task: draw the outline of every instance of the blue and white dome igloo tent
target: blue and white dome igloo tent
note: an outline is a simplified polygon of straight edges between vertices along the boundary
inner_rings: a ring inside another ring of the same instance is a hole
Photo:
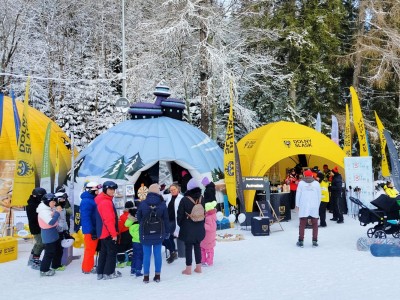
[[[93,140],[79,155],[76,161],[74,173],[75,174],[74,195],[75,203],[79,200],[79,195],[85,182],[94,180],[101,183],[107,180],[112,180],[123,186],[127,184],[135,184],[135,194],[143,181],[147,186],[153,182],[165,183],[165,178],[159,178],[159,167],[161,163],[167,167],[171,177],[169,182],[181,180],[181,170],[187,170],[191,176],[200,180],[205,176],[216,182],[223,176],[223,151],[213,140],[197,128],[181,120],[183,108],[179,100],[167,98],[164,93],[163,97],[157,96],[156,102],[162,104],[142,103],[132,105],[129,112],[134,119],[123,122],[113,127]],[[150,112],[156,110],[155,115]],[[162,106],[165,100],[166,105]],[[159,114],[160,110],[164,114]]]

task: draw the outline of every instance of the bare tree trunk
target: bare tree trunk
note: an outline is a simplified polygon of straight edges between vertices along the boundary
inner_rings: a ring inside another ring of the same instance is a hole
[[[362,65],[360,48],[362,43],[362,40],[364,36],[364,27],[365,9],[365,5],[361,1],[359,9],[358,21],[358,25],[359,29],[356,45],[355,63],[354,67],[353,80],[352,86],[357,90],[359,83],[359,77],[361,73],[361,69]]]
[[[200,87],[201,109],[201,119],[200,126],[202,131],[207,134],[209,133],[209,115],[210,115],[208,99],[208,81],[209,75],[208,64],[206,42],[207,44],[207,28],[204,20],[206,16],[204,14],[204,10],[200,10],[200,15],[203,19],[200,20],[200,81]],[[204,6],[206,1],[204,1],[200,4]]]

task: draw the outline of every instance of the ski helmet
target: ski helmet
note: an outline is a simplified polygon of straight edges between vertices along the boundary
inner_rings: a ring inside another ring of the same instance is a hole
[[[49,203],[52,201],[57,201],[56,196],[52,193],[46,193],[44,196],[43,194],[42,201],[45,205],[49,206]]]
[[[97,190],[102,187],[101,186],[101,185],[96,182],[92,181],[93,182],[88,182],[85,187],[86,190]]]
[[[105,182],[104,182],[102,186],[104,194],[105,192],[106,194],[107,189],[112,189],[116,190],[118,187],[118,186],[115,182],[111,181],[107,181]]]

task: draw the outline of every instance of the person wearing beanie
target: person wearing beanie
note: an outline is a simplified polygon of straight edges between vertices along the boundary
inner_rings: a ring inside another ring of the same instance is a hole
[[[214,258],[214,249],[216,245],[216,233],[217,225],[216,220],[217,222],[216,212],[217,212],[216,208],[217,202],[213,201],[205,204],[205,212],[206,210],[205,219],[205,224],[204,222],[205,230],[205,235],[204,239],[200,242],[201,254],[201,262],[203,267],[213,266]]]
[[[168,211],[165,202],[160,194],[160,186],[156,183],[149,186],[149,192],[146,197],[146,198],[139,206],[137,213],[137,219],[139,223],[140,242],[143,248],[143,275],[144,273],[143,282],[149,283],[150,263],[152,251],[154,255],[155,275],[152,281],[160,282],[161,269],[162,265],[162,258],[161,251],[163,240],[169,238],[169,226]],[[143,229],[146,221],[149,219],[150,215],[153,210],[155,210],[156,218],[163,222],[164,226],[164,235],[156,234],[151,234],[145,233]]]
[[[86,184],[85,191],[81,194],[80,213],[80,221],[83,237],[84,235],[84,250],[82,264],[81,266],[83,274],[95,274],[96,272],[94,257],[98,244],[98,237],[96,231],[96,208],[95,197],[98,195],[100,186],[97,182],[90,182]]]
[[[48,194],[43,195],[42,200],[37,209],[38,217],[38,222],[41,229],[41,235],[42,241],[45,246],[43,259],[40,265],[40,276],[53,276],[55,273],[55,269],[50,269],[51,265],[53,268],[53,263],[56,258],[57,254],[57,250],[61,243],[57,229],[59,216],[62,210],[61,206],[56,206],[56,199],[55,195],[51,193],[46,193]]]
[[[194,249],[196,266],[194,271],[198,273],[202,273],[201,266],[201,253],[200,242],[205,238],[205,233],[204,220],[195,222],[189,217],[195,204],[200,202],[204,206],[204,199],[201,195],[202,191],[199,184],[196,179],[192,178],[187,185],[187,190],[179,205],[177,213],[177,223],[180,228],[179,235],[179,239],[183,241],[185,245],[186,268],[182,272],[182,274],[191,275],[192,271],[192,254]]]
[[[183,196],[180,192],[180,187],[177,183],[172,183],[169,189],[170,193],[162,196],[166,202],[167,210],[168,210],[169,224],[170,234],[169,239],[164,240],[164,244],[170,254],[167,259],[167,263],[171,263],[178,258],[178,256],[174,239],[178,236],[179,232],[179,227],[176,220],[177,212],[180,202]]]
[[[28,266],[31,266],[32,269],[38,270],[40,267],[40,258],[41,254],[44,249],[44,245],[41,238],[41,230],[38,221],[38,214],[36,210],[41,202],[43,196],[47,193],[45,189],[38,187],[33,189],[32,193],[29,198],[27,202],[26,210],[28,221],[29,228],[30,232],[33,236],[35,242],[33,248],[32,248],[30,257],[28,261]]]
[[[206,177],[204,177],[201,182],[204,187],[205,187],[204,194],[204,199],[205,203],[211,202],[215,200],[216,200],[216,193],[215,184]]]
[[[118,220],[118,228],[117,251],[117,267],[120,268],[131,265],[132,247],[132,241],[131,236],[129,232],[129,227],[125,227],[125,223],[129,215],[129,210],[134,207],[134,203],[131,201],[127,201],[124,206],[124,209]]]
[[[333,217],[330,221],[335,221],[340,224],[345,222],[344,221],[343,212],[344,211],[342,201],[342,178],[341,174],[340,174],[337,166],[336,166],[332,168],[331,173],[332,177],[331,186],[331,193],[330,204],[333,211]]]
[[[311,219],[312,227],[312,243],[313,247],[318,246],[318,224],[319,210],[321,199],[321,191],[320,184],[314,179],[312,171],[309,169],[303,172],[304,178],[299,182],[296,194],[296,208],[298,212],[300,224],[299,229],[299,237],[296,245],[300,247],[304,247],[304,237],[306,225],[309,218]]]

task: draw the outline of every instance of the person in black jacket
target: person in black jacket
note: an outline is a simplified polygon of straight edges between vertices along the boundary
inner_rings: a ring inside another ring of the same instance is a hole
[[[201,255],[200,242],[205,238],[205,233],[204,220],[202,221],[195,222],[187,215],[191,214],[194,204],[189,197],[191,197],[195,202],[200,200],[204,208],[204,198],[200,196],[202,192],[196,179],[192,178],[187,185],[187,190],[179,205],[177,213],[177,223],[180,227],[179,236],[180,240],[184,241],[185,245],[186,268],[182,272],[181,274],[190,275],[192,271],[192,252],[194,248],[196,266],[194,271],[198,273],[202,273],[201,266]]]
[[[41,230],[38,221],[38,214],[36,210],[40,203],[41,203],[42,197],[46,194],[46,190],[42,188],[38,187],[33,189],[32,193],[28,200],[26,208],[27,215],[30,233],[34,236],[35,243],[31,251],[31,255],[28,262],[28,266],[30,266],[34,269],[38,270],[40,267],[40,258],[41,254],[44,249],[44,245],[41,238]]]
[[[216,191],[215,184],[206,177],[205,176],[202,180],[202,184],[203,184],[205,188],[204,193],[204,202],[207,203],[214,201],[216,201]]]
[[[333,210],[333,217],[330,221],[337,221],[338,224],[344,223],[343,214],[343,210],[341,198],[342,192],[342,178],[341,174],[340,174],[337,166],[336,165],[333,169],[332,167],[331,174],[333,175],[331,185],[331,196],[330,200],[331,206]]]

